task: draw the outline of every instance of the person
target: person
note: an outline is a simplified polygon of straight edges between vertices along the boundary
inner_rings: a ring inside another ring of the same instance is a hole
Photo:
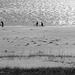
[[[1,22],[1,26],[4,27],[4,24],[2,20]]]
[[[42,22],[41,21],[41,26],[44,26]]]
[[[36,22],[36,26],[38,26],[38,22]]]

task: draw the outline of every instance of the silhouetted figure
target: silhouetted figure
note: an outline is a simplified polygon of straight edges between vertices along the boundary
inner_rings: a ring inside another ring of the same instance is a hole
[[[1,26],[4,27],[4,24],[2,20],[1,22]]]
[[[41,26],[44,26],[42,22],[41,21]]]
[[[36,22],[36,26],[38,26],[38,22]]]

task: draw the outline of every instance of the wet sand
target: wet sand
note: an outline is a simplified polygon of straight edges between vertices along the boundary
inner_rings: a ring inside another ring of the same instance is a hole
[[[1,26],[0,31],[0,67],[7,67],[5,66],[14,67],[22,67],[26,68],[37,67],[61,67],[59,66],[64,67],[74,67],[75,61],[75,27],[47,27],[49,26],[45,27],[20,27],[22,26],[18,27],[17,26],[15,27],[6,27],[2,28]]]

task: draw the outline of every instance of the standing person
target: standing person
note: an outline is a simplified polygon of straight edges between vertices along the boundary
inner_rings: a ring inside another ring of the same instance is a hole
[[[36,22],[36,26],[38,26],[38,22]]]
[[[44,26],[42,22],[41,21],[41,26]]]
[[[1,23],[2,27],[4,27],[4,24],[2,20]]]

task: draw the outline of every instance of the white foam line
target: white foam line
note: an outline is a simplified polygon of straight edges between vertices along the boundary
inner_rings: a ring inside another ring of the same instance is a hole
[[[25,27],[23,26],[3,26],[6,27]]]
[[[2,28],[7,27],[18,27],[29,28],[51,28],[49,27],[54,28],[68,28],[75,27],[75,26],[48,26],[40,27],[28,26],[5,26]]]

